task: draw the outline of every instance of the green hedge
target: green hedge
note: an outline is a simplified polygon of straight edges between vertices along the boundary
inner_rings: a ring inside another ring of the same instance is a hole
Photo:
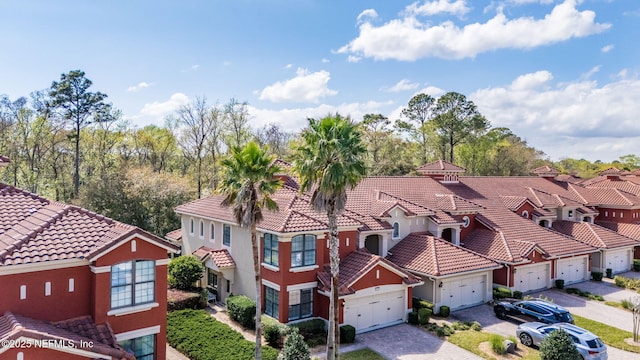
[[[418,313],[415,311],[411,311],[413,312],[408,313],[408,323],[410,324],[417,325],[419,321],[418,317]]]
[[[204,302],[202,292],[185,291],[181,290],[173,289],[168,289],[167,302],[167,310],[172,311],[186,309],[200,309],[206,307],[206,296]]]
[[[440,307],[439,315],[442,317],[446,318],[449,317],[450,313],[450,309],[448,306],[444,306],[444,305]]]
[[[311,319],[308,320],[291,324],[288,326],[298,328],[300,333],[309,347],[313,347],[326,344],[327,335],[327,331],[325,329],[325,321],[321,319]]]
[[[253,359],[255,346],[253,342],[244,339],[242,335],[223,323],[217,321],[204,310],[193,310],[189,309],[170,312],[167,318],[167,340],[170,345],[193,360],[246,360]],[[277,360],[278,351],[265,345],[262,352],[264,360]]]
[[[288,327],[285,325],[270,317],[266,316],[262,316],[262,321],[263,333],[267,344],[275,348],[282,348],[284,344],[285,337],[288,331]]]
[[[427,324],[432,314],[432,310],[427,308],[422,308],[418,310],[418,323],[422,325]]]
[[[594,281],[602,281],[603,277],[603,273],[601,272],[592,272],[591,274]]]
[[[493,289],[493,298],[497,300],[505,298],[509,298],[513,296],[511,290],[505,287],[497,287]]]
[[[433,312],[434,307],[434,304],[426,300],[424,300],[419,298],[413,297],[412,300],[412,306],[415,311],[418,311],[419,309],[426,308],[431,309]]]
[[[339,328],[340,332],[340,342],[341,344],[352,343],[355,341],[356,331],[355,327],[354,327],[350,325],[344,325]]]
[[[244,327],[250,329],[255,328],[255,322],[256,306],[255,302],[246,296],[242,295],[235,295],[227,298],[227,310],[231,319],[238,322]]]

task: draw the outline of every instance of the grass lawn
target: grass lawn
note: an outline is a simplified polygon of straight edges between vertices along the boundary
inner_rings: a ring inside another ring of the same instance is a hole
[[[374,351],[368,348],[362,349],[346,353],[340,355],[340,358],[344,360],[386,360],[386,359]]]
[[[640,353],[640,347],[627,344],[623,339],[633,338],[633,333],[619,329],[602,323],[587,319],[581,316],[573,315],[576,325],[589,331],[600,337],[603,342],[609,346],[636,353]]]
[[[489,337],[493,334],[487,332],[467,330],[468,331],[456,331],[453,335],[449,336],[448,341],[477,355],[489,360],[494,360],[497,358],[486,353],[478,348],[481,343],[489,341]],[[540,359],[538,350],[528,348],[528,355],[520,359],[524,360],[538,360]],[[519,348],[523,346],[522,344],[518,344]]]

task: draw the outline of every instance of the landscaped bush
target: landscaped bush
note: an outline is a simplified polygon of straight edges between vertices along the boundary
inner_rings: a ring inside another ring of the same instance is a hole
[[[524,294],[520,291],[514,291],[513,293],[513,297],[516,299],[522,299],[523,295]]]
[[[505,346],[503,337],[499,335],[495,334],[491,334],[489,338],[489,343],[492,349],[495,353],[499,355],[503,355],[507,353]]]
[[[565,283],[564,279],[556,279],[555,282],[556,288],[561,289],[565,288],[564,287],[564,281]]]
[[[170,287],[182,290],[188,290],[192,288],[195,282],[199,280],[203,276],[204,268],[199,259],[191,255],[177,257],[171,260],[168,265],[168,282]]]
[[[568,333],[562,330],[555,330],[541,342],[539,347],[541,360],[581,360],[582,358]]]
[[[442,326],[438,326],[436,329],[436,335],[440,337],[447,336],[449,336],[456,332],[456,331],[447,324],[443,324]]]
[[[493,298],[497,300],[512,297],[512,293],[511,290],[505,287],[497,287],[493,289]]]
[[[272,318],[267,316],[263,316],[262,319],[263,333],[268,345],[279,349],[283,347],[285,337],[289,329],[286,325],[280,323],[276,320]]]
[[[633,270],[636,271],[640,271],[640,259],[634,259],[633,262]]]
[[[278,355],[278,360],[311,360],[309,349],[303,338],[299,333],[298,328],[290,328],[290,329],[286,338],[282,352]]]
[[[630,299],[622,299],[620,303],[623,308],[629,310],[633,310],[634,306],[634,304],[632,300]]]
[[[602,281],[603,277],[603,273],[601,272],[593,272],[591,273],[593,281]]]
[[[246,296],[242,295],[238,295],[234,296],[227,297],[227,309],[228,313],[232,320],[237,322],[246,328],[255,328],[255,321],[256,305],[254,301]]]
[[[518,343],[517,338],[513,335],[512,335],[508,337],[508,340],[512,342],[514,345],[514,349],[517,349],[517,345]]]
[[[341,344],[348,343],[352,343],[355,341],[356,333],[356,328],[350,325],[344,325],[339,327],[340,335],[340,342]]]
[[[189,309],[170,312],[167,317],[167,340],[169,344],[193,360],[244,360],[253,358],[255,346],[253,342],[244,339],[242,335],[223,323],[217,321],[204,310],[193,310]],[[264,345],[262,352],[264,360],[275,360],[279,354],[276,350]]]
[[[418,314],[419,313],[415,311],[411,311],[413,312],[408,313],[408,323],[411,324],[415,325],[419,323]]]
[[[459,329],[460,331],[469,330],[479,331],[483,328],[482,327],[480,323],[476,321],[471,322],[469,321],[463,322],[455,321],[451,326],[454,330],[458,331]]]
[[[617,286],[629,289],[636,290],[640,289],[640,279],[636,279],[628,278],[621,276],[615,276],[614,281]]]
[[[418,323],[422,325],[427,324],[432,314],[432,310],[427,308],[422,308],[418,310]]]
[[[479,322],[475,321],[474,320],[471,324],[470,329],[474,331],[480,331],[482,330],[482,326]]]
[[[449,317],[450,313],[450,309],[448,306],[444,306],[444,305],[440,307],[439,316],[446,318]]]
[[[200,292],[186,291],[174,289],[168,289],[167,298],[167,310],[172,311],[186,309],[198,309],[203,308],[202,296]]]
[[[427,308],[433,310],[434,306],[434,304],[426,300],[421,299],[419,298],[413,297],[412,300],[412,306],[415,311],[417,311],[422,308]]]
[[[320,319],[313,319],[296,323],[289,326],[298,328],[300,333],[309,347],[314,347],[318,345],[326,344],[327,332],[325,329],[325,324],[324,320]]]

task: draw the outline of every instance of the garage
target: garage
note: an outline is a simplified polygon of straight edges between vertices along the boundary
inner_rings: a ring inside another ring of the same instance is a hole
[[[514,289],[524,293],[549,287],[550,273],[549,268],[551,267],[549,262],[520,266],[519,266],[514,269]]]
[[[613,271],[613,273],[619,273],[629,271],[631,267],[631,261],[630,263],[631,254],[631,250],[627,249],[623,250],[609,251],[608,250],[606,260],[606,268],[611,268]]]
[[[484,302],[487,291],[487,275],[482,275],[473,277],[444,279],[438,283],[441,291],[441,301],[440,305],[448,306],[452,310],[454,310],[480,304]]]
[[[582,256],[565,259],[561,259],[557,260],[557,270],[556,279],[562,279],[565,281],[565,285],[570,284],[576,283],[584,281],[588,279],[588,256],[584,255],[586,256]]]
[[[358,333],[403,322],[406,306],[405,291],[403,290],[386,293],[349,299],[345,299],[344,308],[344,323],[349,324],[355,327]]]

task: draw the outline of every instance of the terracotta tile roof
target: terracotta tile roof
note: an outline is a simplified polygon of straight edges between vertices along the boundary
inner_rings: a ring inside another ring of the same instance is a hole
[[[621,190],[618,188],[598,187],[592,186],[586,189],[589,194],[590,205],[607,206],[607,205],[626,206],[631,206],[640,205],[640,198],[632,193]],[[584,195],[584,192],[580,193]]]
[[[562,220],[553,222],[552,226],[553,230],[572,237],[597,248],[603,248],[608,249],[626,246],[640,245],[640,242],[628,237],[622,235],[610,229],[594,224],[583,222],[563,221]]]
[[[534,174],[545,175],[555,175],[559,174],[559,171],[554,168],[547,165],[536,168],[532,171]]]
[[[445,172],[456,172],[460,173],[466,171],[464,168],[443,160],[439,160],[420,166],[417,170],[418,172],[431,173],[444,171]]]
[[[404,283],[408,285],[415,285],[422,282],[413,275],[407,272],[391,262],[377,255],[372,254],[363,249],[352,252],[348,255],[340,260],[339,271],[339,284],[340,288],[339,295],[341,296],[355,293],[355,291],[351,286],[360,278],[379,264],[382,263],[392,268],[402,275],[399,275]],[[331,276],[328,264],[323,270],[318,272],[317,276],[319,281],[319,288],[325,291],[329,291],[331,287]]]
[[[480,211],[484,208],[481,205],[474,203],[454,194],[435,194],[436,200],[437,198],[438,209],[452,213],[452,212],[463,213],[475,213]]]
[[[574,175],[566,174],[560,174],[555,177],[555,180],[558,181],[572,183],[579,183],[583,181],[584,181],[584,179],[580,177]]]
[[[533,213],[535,216],[540,217],[548,217],[557,218],[557,213],[554,211],[548,209],[540,208],[536,208]]]
[[[10,163],[10,159],[8,157],[1,155],[0,156],[0,167],[2,167]]]
[[[180,242],[182,239],[182,229],[180,228],[170,232],[165,235],[165,238],[176,242]]]
[[[210,257],[214,263],[218,268],[229,268],[236,267],[236,263],[231,255],[227,249],[223,249],[216,250],[203,246],[194,251],[193,255],[200,259],[202,261]]]
[[[521,207],[524,203],[528,201],[527,197],[521,196],[500,196],[500,198],[503,202],[504,206],[513,211],[515,211]]]
[[[406,237],[390,250],[390,254],[387,259],[399,266],[407,270],[429,275],[434,276],[441,276],[464,272],[479,270],[496,268],[500,266],[498,263],[486,257],[467,249],[455,245],[442,239],[436,238],[428,233],[412,233]]]
[[[596,224],[616,232],[624,236],[640,241],[640,223],[622,223],[603,221],[596,221]]]
[[[116,344],[113,333],[108,325],[95,325],[89,316],[56,323],[49,323],[33,319],[6,311],[0,318],[0,340],[15,340],[22,337],[30,339],[39,340],[70,341],[74,343],[76,348],[96,354],[109,356],[115,359],[121,359],[134,360],[135,356],[129,354]],[[85,348],[80,347],[81,343],[87,344],[92,343],[93,347]]]
[[[405,213],[405,215],[410,216],[416,215],[421,216],[431,215],[435,212],[428,208],[404,199],[398,196],[382,191],[378,191],[376,199],[373,203],[372,210],[373,215],[380,217],[389,217],[391,216],[389,212],[396,207],[400,207]]]
[[[600,176],[615,175],[613,176],[619,175],[617,176],[622,175],[622,171],[614,167],[609,168],[599,173]]]
[[[521,251],[523,247],[518,247],[516,243],[507,241],[503,233],[499,231],[493,231],[479,228],[481,229],[474,229],[464,240],[464,247],[492,259],[512,263],[518,263],[526,260]]]
[[[178,247],[138,228],[115,221],[82,208],[51,201],[0,183],[0,218],[2,222],[0,233],[0,266],[5,266],[66,259],[88,259],[116,245],[130,235],[139,234],[163,244],[167,249],[177,251]]]

